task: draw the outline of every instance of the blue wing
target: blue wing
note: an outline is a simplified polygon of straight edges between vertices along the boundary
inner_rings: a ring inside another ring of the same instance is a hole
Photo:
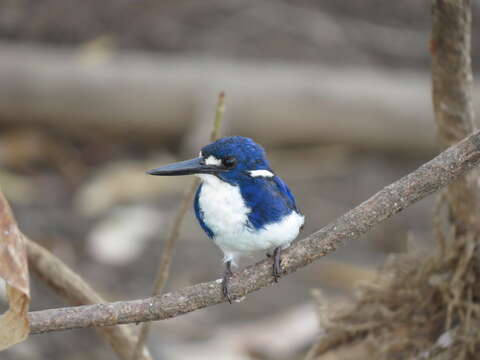
[[[275,182],[278,188],[280,193],[283,194],[283,195],[288,206],[293,210],[297,212],[298,212],[295,199],[292,193],[286,184],[280,177],[276,176],[274,176],[272,180]]]
[[[246,204],[251,210],[248,216],[250,225],[255,229],[259,229],[270,223],[276,222],[293,211],[298,212],[294,197],[288,187],[278,176],[268,178],[260,177],[250,178],[250,181],[243,182],[240,187],[241,192]]]

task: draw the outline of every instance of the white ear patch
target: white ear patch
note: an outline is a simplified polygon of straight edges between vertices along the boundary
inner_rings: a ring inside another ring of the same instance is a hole
[[[209,157],[205,159],[205,164],[208,165],[221,165],[222,163],[222,161],[221,160],[216,158],[212,155],[209,156]]]
[[[273,173],[267,170],[250,170],[249,173],[251,177],[273,177],[274,175]]]

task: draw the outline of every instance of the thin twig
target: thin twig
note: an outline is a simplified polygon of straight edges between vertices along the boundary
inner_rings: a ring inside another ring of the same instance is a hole
[[[225,95],[224,91],[221,91],[218,97],[218,101],[216,109],[214,124],[210,138],[211,143],[212,142],[220,138],[221,130],[221,125],[223,118],[225,110]]]
[[[291,273],[332,252],[343,245],[348,240],[354,239],[367,232],[374,226],[459,178],[467,171],[480,163],[480,132],[476,132],[459,143],[449,148],[433,159],[408,175],[389,185],[364,202],[313,234],[293,244],[282,255],[283,275]],[[95,326],[104,326],[158,320],[171,318],[209,306],[224,302],[220,280],[191,286],[156,297],[130,301],[30,312],[31,334]],[[231,279],[231,296],[239,301],[248,294],[274,283],[271,273],[272,259],[266,259],[236,273]]]
[[[169,271],[173,255],[175,243],[179,235],[180,227],[183,221],[183,219],[189,207],[198,184],[198,179],[195,179],[184,197],[176,215],[170,232],[163,249],[157,274],[154,284],[153,296],[160,294],[165,285],[169,275]],[[151,325],[150,321],[142,324],[133,353],[132,352],[131,360],[137,360],[142,352],[139,350],[143,349],[150,330]]]
[[[59,295],[65,299],[72,305],[79,305],[101,303],[106,302],[101,296],[92,289],[90,285],[64,263],[46,249],[24,236],[27,252],[29,266],[30,270],[40,278]],[[121,359],[128,360],[133,348],[134,348],[136,339],[133,335],[131,327],[105,327],[96,329],[111,346],[114,351]],[[146,351],[141,354],[140,360],[151,360],[150,354]]]
[[[190,206],[199,183],[199,179],[195,179],[184,197],[176,215],[170,232],[165,243],[160,260],[159,266],[154,284],[153,296],[159,295],[162,291],[167,281],[172,260],[175,245],[180,233],[180,229],[187,211]],[[224,91],[219,94],[213,127],[210,139],[212,142],[219,138],[222,119],[225,110]],[[136,345],[131,357],[132,360],[139,360],[139,357],[150,332],[151,325],[150,321],[142,324]]]

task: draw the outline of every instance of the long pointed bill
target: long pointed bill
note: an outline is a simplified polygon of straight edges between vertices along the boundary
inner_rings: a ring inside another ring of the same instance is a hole
[[[196,158],[163,166],[158,168],[147,171],[147,173],[151,175],[164,176],[176,176],[180,175],[203,174],[213,174],[226,170],[222,165],[207,165],[203,163],[203,159],[199,157],[200,158]]]

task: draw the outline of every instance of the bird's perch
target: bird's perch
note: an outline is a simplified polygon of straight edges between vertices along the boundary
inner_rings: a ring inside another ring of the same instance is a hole
[[[364,202],[313,234],[295,243],[282,254],[282,261],[284,273],[291,273],[332,252],[344,244],[346,240],[354,239],[365,233],[377,224],[457,179],[463,174],[480,162],[480,132],[476,132],[443,152],[432,160],[406,176],[386,187]],[[90,305],[30,312],[29,317],[32,334],[71,329],[98,326],[106,326],[171,318],[209,306],[224,302],[220,280],[195,285],[159,296],[138,300]],[[235,298],[241,298],[274,282],[271,273],[272,260],[264,260],[237,273],[231,280],[230,294]]]

